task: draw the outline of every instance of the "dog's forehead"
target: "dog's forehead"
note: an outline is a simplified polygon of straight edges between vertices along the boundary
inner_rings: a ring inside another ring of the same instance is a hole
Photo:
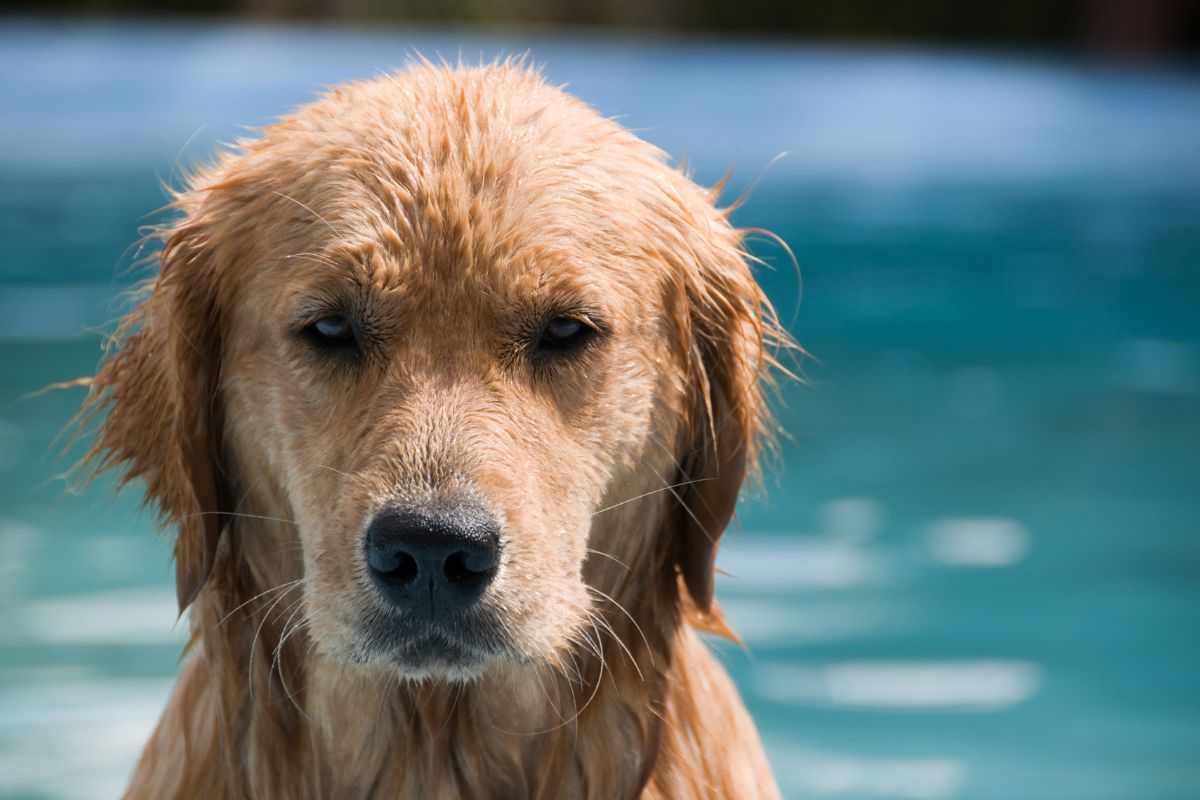
[[[648,246],[686,250],[691,184],[666,164],[662,152],[526,69],[497,67],[478,70],[420,69],[339,89],[271,128],[247,153],[276,188],[266,197],[291,224],[270,228],[264,235],[286,232],[264,255],[287,259],[289,272],[307,266],[314,274],[340,269],[375,287],[446,295],[457,290],[500,296],[593,288],[613,296],[644,292],[649,274],[643,267],[656,261]]]
[[[337,280],[379,293],[404,295],[415,302],[443,302],[453,299],[482,298],[500,302],[542,297],[611,297],[622,290],[624,272],[602,254],[586,252],[578,248],[558,248],[541,244],[490,249],[485,242],[451,244],[391,235],[354,242],[334,241],[322,257],[306,260],[309,279],[318,284]]]
[[[365,185],[344,197],[330,215],[338,220],[336,228],[314,223],[307,227],[317,240],[310,249],[322,254],[323,260],[352,270],[356,279],[379,289],[489,292],[500,297],[513,293],[525,295],[592,286],[616,291],[618,284],[633,277],[629,264],[646,262],[645,241],[655,241],[634,230],[651,224],[650,212],[636,213],[639,199],[619,190],[597,193],[571,183],[569,174],[553,185],[531,185],[465,187],[455,168],[412,176],[413,190]],[[651,274],[640,269],[643,290]]]

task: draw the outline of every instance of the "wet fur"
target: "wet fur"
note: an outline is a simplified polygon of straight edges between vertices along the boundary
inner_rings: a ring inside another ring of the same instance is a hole
[[[180,219],[160,231],[159,273],[122,327],[92,386],[82,416],[102,419],[90,462],[142,481],[166,524],[176,529],[177,591],[192,633],[176,688],[132,778],[128,797],[715,798],[778,796],[756,731],[725,672],[699,639],[696,628],[727,633],[712,595],[716,546],[769,425],[762,386],[783,333],[748,267],[741,237],[707,191],[665,164],[663,154],[513,62],[473,69],[418,65],[395,75],[338,89],[219,157],[176,197]],[[341,617],[368,604],[352,554],[366,513],[400,494],[416,503],[449,488],[484,495],[506,521],[511,535],[495,607],[508,623],[508,655],[469,675],[406,675],[370,656]],[[330,269],[352,276],[383,328],[394,323],[380,309],[402,301],[428,345],[395,344],[380,352],[372,379],[323,372],[280,339],[277,311],[328,280]],[[614,335],[586,367],[529,379],[459,343],[485,340],[533,294],[550,304],[583,291],[607,301]]]

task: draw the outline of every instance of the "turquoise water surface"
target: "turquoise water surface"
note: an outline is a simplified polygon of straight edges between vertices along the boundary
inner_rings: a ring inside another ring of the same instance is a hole
[[[401,66],[412,48],[457,59],[530,49],[551,78],[689,162],[704,181],[734,166],[739,186],[763,176],[737,222],[772,229],[791,244],[801,265],[804,298],[788,260],[765,243],[759,251],[776,265],[760,277],[811,354],[807,385],[786,387],[779,412],[790,437],[723,549],[721,597],[748,648],[721,650],[762,730],[786,795],[797,798],[1200,799],[1200,184],[1200,72],[1129,71],[1014,56],[640,40],[229,27],[19,23],[0,25],[0,560],[0,797],[114,797],[169,690],[179,648],[167,546],[132,490],[115,498],[108,479],[72,493],[51,443],[80,399],[79,393],[27,394],[51,382],[89,374],[99,357],[100,334],[118,316],[139,224],[165,200],[160,184],[247,125],[261,124],[328,84]]]

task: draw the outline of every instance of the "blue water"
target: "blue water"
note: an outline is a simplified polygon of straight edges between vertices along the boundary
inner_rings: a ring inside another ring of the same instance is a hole
[[[26,395],[49,382],[89,374],[99,357],[99,331],[118,316],[139,223],[165,200],[159,183],[247,125],[262,124],[325,85],[402,65],[410,48],[455,59],[530,49],[551,78],[689,162],[704,181],[734,166],[739,187],[761,178],[736,221],[777,231],[796,251],[804,287],[777,249],[758,248],[777,267],[759,276],[810,353],[804,386],[786,387],[779,412],[790,436],[723,549],[721,597],[748,647],[720,649],[761,728],[786,795],[798,798],[1200,798],[1200,270],[1200,72],[1128,71],[1014,55],[808,48],[734,43],[555,37],[497,39],[425,32],[33,23],[0,22],[0,628],[0,797],[114,797],[169,689],[178,651],[167,548],[132,491],[115,498],[108,479],[72,492],[51,442],[79,400],[79,394]]]

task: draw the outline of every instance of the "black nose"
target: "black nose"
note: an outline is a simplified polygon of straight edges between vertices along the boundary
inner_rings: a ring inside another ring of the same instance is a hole
[[[365,545],[367,565],[375,584],[393,605],[432,620],[440,619],[465,609],[477,601],[497,572],[499,560],[498,526],[487,512],[474,504],[419,509],[399,508],[382,510],[368,526]]]

